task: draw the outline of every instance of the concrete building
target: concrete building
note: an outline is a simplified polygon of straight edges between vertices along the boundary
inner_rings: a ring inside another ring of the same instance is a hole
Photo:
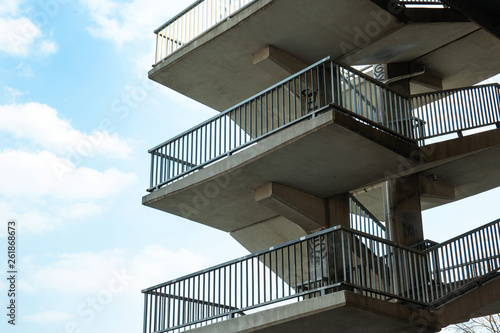
[[[144,290],[144,332],[332,332],[435,332],[445,326],[479,316],[500,312],[500,219],[440,244],[424,239],[421,211],[500,187],[500,85],[473,86],[500,72],[499,4],[491,0],[464,1],[460,0],[200,0],[157,29],[156,61],[148,77],[221,112],[217,116],[151,149],[151,184],[142,204],[228,232],[253,254]]]

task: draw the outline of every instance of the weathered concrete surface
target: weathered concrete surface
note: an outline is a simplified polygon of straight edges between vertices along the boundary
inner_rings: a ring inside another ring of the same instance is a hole
[[[416,66],[424,65],[441,80],[444,89],[471,85],[494,75],[500,71],[500,41],[474,23],[461,21],[450,14],[429,14],[447,11],[435,9],[407,15],[408,22],[403,22],[369,0],[315,0],[313,7],[308,0],[263,0],[257,2],[188,44],[148,72],[151,79],[218,110],[222,111],[259,92],[290,75],[289,71],[254,64],[254,55],[269,45],[274,46],[306,64],[311,64],[327,56],[341,60],[351,65],[364,64],[406,62]],[[429,90],[419,84],[412,84],[413,94]]]
[[[440,327],[432,313],[395,303],[375,299],[345,291],[339,291],[328,295],[270,309],[196,329],[189,331],[195,333],[218,333],[223,332],[232,333],[247,332],[270,333],[295,333],[312,332],[319,333],[342,332],[398,332],[417,332],[422,333],[439,331]]]

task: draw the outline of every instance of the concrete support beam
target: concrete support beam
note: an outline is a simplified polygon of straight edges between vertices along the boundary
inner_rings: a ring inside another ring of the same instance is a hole
[[[443,84],[442,80],[437,73],[427,68],[426,67],[425,73],[422,74],[411,78],[411,83],[415,83],[434,90],[443,90]]]
[[[500,39],[500,25],[498,21],[498,17],[500,14],[500,4],[495,0],[476,0],[472,1],[468,0],[443,0],[444,3],[467,18],[476,23],[496,37]]]
[[[387,181],[384,187],[384,196],[386,211],[386,220],[388,224],[389,235],[389,239],[401,245],[405,245],[409,246],[424,240],[421,212],[420,192],[418,175],[414,174],[409,176]]]
[[[340,225],[348,227],[350,226],[350,221],[349,198],[349,193],[343,193],[334,196],[328,199],[329,210],[328,223],[328,227],[332,227],[335,226]]]
[[[307,235],[307,234],[301,227],[281,216],[276,216],[276,217],[230,232],[230,235],[248,250],[252,253],[268,248],[272,246],[294,240]]]
[[[278,214],[295,223],[308,232],[310,232],[327,226],[327,206],[325,200],[304,192],[279,184],[270,182],[261,186],[255,190],[255,200]]]
[[[444,182],[439,179],[438,176],[434,175],[430,177],[422,175],[419,175],[420,191],[420,195],[435,198],[449,200],[450,202],[455,200],[455,187]]]
[[[437,72],[430,70],[430,69],[408,63],[390,63],[385,65],[385,71],[386,79],[391,79],[399,77],[402,77],[402,79],[389,83],[390,86],[402,93],[410,94],[410,82],[415,83],[434,90],[442,90],[443,88],[442,79]],[[411,74],[420,72],[425,69],[424,73],[413,76]],[[410,76],[412,77],[405,77]]]
[[[291,75],[296,73],[310,65],[302,61],[278,48],[271,45],[269,45],[264,48],[258,51],[253,54],[253,64],[265,67],[273,71],[278,67],[286,72]]]
[[[287,186],[280,184],[269,182],[257,188],[254,193],[256,202],[260,203],[270,209],[277,214],[296,224],[305,231],[310,233],[322,228],[326,228],[340,225],[349,227],[350,223],[349,198],[349,193],[342,193],[326,199],[321,198]]]

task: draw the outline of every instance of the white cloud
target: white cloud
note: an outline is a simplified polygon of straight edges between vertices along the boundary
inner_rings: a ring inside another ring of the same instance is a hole
[[[11,55],[22,56],[28,56],[30,52],[29,52],[34,43],[37,38],[41,37],[42,33],[41,31],[32,21],[25,17],[17,18],[4,18],[0,17],[0,50]]]
[[[33,290],[44,293],[68,295],[69,294],[86,296],[96,294],[104,289],[112,287],[119,289],[121,293],[128,293],[135,294],[142,289],[205,268],[209,260],[202,254],[182,249],[175,251],[170,250],[160,245],[151,245],[134,254],[127,251],[116,249],[107,251],[64,254],[59,255],[58,260],[43,266],[30,266],[25,263],[26,277],[29,284],[33,286]]]
[[[27,321],[36,323],[37,324],[43,324],[61,321],[66,320],[73,318],[73,316],[69,314],[64,312],[52,311],[46,311],[42,312],[39,312],[34,314],[23,316],[22,319]]]
[[[107,156],[125,158],[130,154],[131,148],[127,142],[119,138],[118,133],[110,134],[104,129],[100,129],[94,130],[92,134],[86,134],[74,129],[68,121],[59,118],[56,110],[46,105],[37,103],[28,103],[26,104],[15,104],[0,106],[0,130],[12,133],[18,137],[28,139],[37,144],[58,154],[66,154],[69,152],[74,152],[82,157],[93,156],[96,154],[102,154]]]
[[[137,179],[133,173],[124,173],[112,167],[103,172],[85,167],[76,167],[71,161],[58,157],[52,153],[45,151],[34,153],[12,150],[0,151],[0,194],[7,197],[42,198],[52,198],[61,200],[89,200],[105,198],[118,193]]]
[[[74,220],[80,220],[101,214],[102,210],[100,206],[92,202],[87,202],[65,203],[60,206],[57,204],[52,204],[44,200],[24,200],[27,202],[19,202],[23,200],[12,200],[12,198],[3,198],[3,202],[0,203],[0,216],[21,221],[18,226],[22,232],[38,233],[55,229],[65,221]],[[42,208],[41,210],[37,206]]]
[[[57,44],[53,41],[43,39],[43,33],[40,26],[34,23],[31,19],[26,16],[20,15],[22,0],[2,0],[0,3],[0,51],[13,56],[30,57],[42,55],[47,56],[56,53],[58,49]],[[46,6],[45,10],[50,10],[47,8],[52,8],[50,3],[40,3],[39,6]],[[32,9],[28,8],[21,11],[28,12]],[[49,15],[52,13],[45,13]]]
[[[58,48],[57,44],[55,42],[46,40],[42,40],[40,46],[40,50],[43,54],[48,55],[54,54],[57,52]]]
[[[34,77],[34,72],[32,68],[29,64],[26,64],[22,62],[14,69],[22,76],[29,77]]]
[[[0,3],[0,15],[17,15],[19,11],[20,1],[18,0],[2,0]]]
[[[27,93],[18,89],[7,86],[4,86],[3,89],[3,94],[4,98],[9,102],[7,103],[16,103],[17,98],[22,96],[26,94]]]
[[[171,17],[178,13],[193,2],[190,0],[168,1],[144,0],[133,0],[129,2],[123,3],[110,0],[80,0],[88,11],[96,26],[89,27],[88,30],[93,36],[110,40],[119,46],[126,42],[141,40],[149,40],[154,41],[154,36],[152,32]]]

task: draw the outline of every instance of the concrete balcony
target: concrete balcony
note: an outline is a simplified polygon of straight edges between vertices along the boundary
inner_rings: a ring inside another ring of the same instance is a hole
[[[377,332],[435,332],[450,324],[500,311],[500,239],[500,221],[497,220],[441,244],[434,245],[424,250],[400,246],[384,239],[343,227],[335,227],[161,284],[144,290],[144,333],[169,332],[188,330],[195,332],[300,332],[307,331],[330,332],[332,327],[348,332],[370,331]]]
[[[415,8],[410,5],[387,7],[388,1],[370,0],[342,1],[317,0],[313,6],[305,0],[209,1],[199,1],[157,30],[157,59],[154,67],[149,73],[150,78],[158,82],[217,110],[224,110],[314,63],[328,55],[349,65],[399,63],[406,63],[412,71],[425,65],[426,73],[411,79],[412,93],[426,92],[430,89],[449,89],[472,85],[498,73],[500,61],[496,55],[500,50],[500,41],[476,24],[451,9],[440,6],[429,8]],[[404,1],[401,3],[437,3],[426,1]]]

